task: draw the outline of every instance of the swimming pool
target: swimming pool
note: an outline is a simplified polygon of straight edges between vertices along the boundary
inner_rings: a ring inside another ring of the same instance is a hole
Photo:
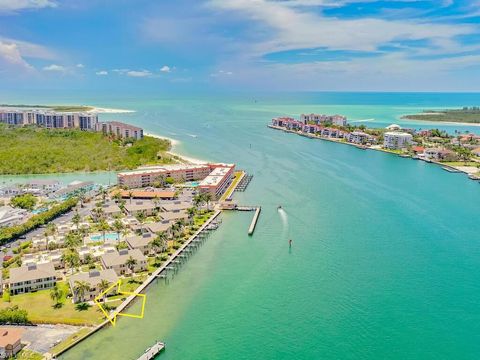
[[[105,241],[118,241],[118,234],[113,232],[111,233],[106,233],[105,236]],[[90,236],[90,240],[93,242],[96,242],[103,241],[104,238],[102,234],[95,234]]]
[[[199,181],[191,181],[189,182],[185,182],[185,187],[198,187],[200,183]]]

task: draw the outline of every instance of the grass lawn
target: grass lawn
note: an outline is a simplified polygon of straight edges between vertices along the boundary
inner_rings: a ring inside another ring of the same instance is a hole
[[[43,355],[34,351],[26,349],[23,350],[22,350],[16,355],[15,359],[20,360],[41,360],[43,359]]]
[[[83,337],[93,330],[89,328],[82,328],[81,330],[74,334],[73,334],[66,339],[62,342],[58,344],[49,351],[52,354],[56,354],[63,350],[79,339]]]
[[[453,166],[469,166],[476,167],[480,165],[478,162],[470,161],[464,162],[466,161],[457,161],[453,162],[443,162],[441,163],[446,165]]]
[[[50,290],[42,290],[36,292],[11,296],[10,302],[0,302],[0,308],[4,308],[17,305],[21,309],[27,310],[29,320],[34,323],[47,323],[56,324],[60,323],[74,325],[94,325],[99,323],[103,320],[103,316],[100,310],[96,307],[92,306],[85,309],[81,309],[71,302],[71,299],[66,299],[65,296],[62,300],[62,306],[58,308],[54,308],[54,303],[50,296]],[[68,291],[68,285],[64,282],[59,282],[58,285],[66,294]]]

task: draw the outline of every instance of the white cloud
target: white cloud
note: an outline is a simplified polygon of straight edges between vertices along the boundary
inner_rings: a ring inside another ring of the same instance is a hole
[[[219,72],[211,73],[210,76],[213,77],[229,76],[233,75],[233,72],[229,71],[221,70],[217,71]]]
[[[67,69],[63,66],[55,64],[53,64],[43,67],[44,72],[45,71],[54,72],[58,72],[65,73]]]
[[[54,60],[58,58],[58,56],[55,52],[48,48],[44,46],[25,41],[3,37],[0,36],[0,42],[11,43],[15,43],[23,57],[40,59],[49,60]]]
[[[102,70],[101,71],[97,71],[95,74],[99,76],[104,76],[108,75],[108,71]]]
[[[126,72],[126,75],[132,77],[148,77],[152,76],[152,73],[150,71],[146,70],[130,70]]]
[[[85,66],[83,64],[79,63],[75,65],[77,66],[75,67],[80,68],[84,68]]]
[[[0,0],[0,12],[9,12],[27,9],[52,8],[57,6],[56,2],[49,0]]]
[[[163,66],[160,70],[162,72],[167,73],[171,72],[171,68],[168,66],[167,65]]]
[[[319,13],[306,11],[300,8],[291,6],[292,1],[244,0],[210,0],[209,5],[216,9],[235,12],[237,14],[241,14],[254,22],[254,31],[258,32],[258,40],[250,50],[250,55],[259,56],[274,52],[302,49],[323,48],[334,50],[375,51],[380,47],[393,41],[406,40],[422,40],[442,42],[449,39],[453,43],[456,36],[475,33],[476,29],[473,25],[455,24],[441,24],[408,20],[385,20],[376,18],[344,19],[323,16]],[[321,3],[318,1],[309,1],[303,0],[299,3]]]
[[[13,43],[7,43],[0,40],[0,68],[3,70],[22,70],[33,71],[34,69],[22,56],[19,48],[17,44]]]

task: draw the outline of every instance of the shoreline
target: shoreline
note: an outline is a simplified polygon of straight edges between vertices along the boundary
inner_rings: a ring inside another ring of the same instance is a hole
[[[209,162],[208,161],[180,154],[175,151],[175,147],[181,144],[182,143],[178,140],[156,134],[155,134],[148,132],[144,132],[144,136],[147,136],[163,140],[167,140],[171,142],[171,147],[170,151],[165,152],[170,155],[178,157],[188,163],[200,165],[206,164]]]
[[[267,127],[271,128],[275,130],[279,130],[283,131],[287,133],[292,133],[301,136],[313,139],[317,139],[331,142],[341,144],[352,146],[362,150],[370,150],[377,151],[399,157],[403,157],[413,159],[415,159],[411,156],[402,156],[403,154],[388,150],[378,146],[379,145],[369,146],[356,144],[348,142],[341,141],[341,140],[314,135],[307,133],[303,133],[268,124]],[[445,170],[445,168],[453,169],[457,172],[466,174],[468,176],[473,175],[461,167],[453,166],[448,164],[433,160],[428,161],[420,158],[417,159],[419,160],[434,164],[439,166]]]
[[[85,111],[88,112],[103,114],[111,114],[130,113],[134,113],[137,111],[133,110],[124,109],[108,108],[98,107],[92,106],[92,109]]]

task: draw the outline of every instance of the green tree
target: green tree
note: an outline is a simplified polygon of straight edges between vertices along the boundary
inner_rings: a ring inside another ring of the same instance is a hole
[[[81,217],[78,212],[77,210],[72,218],[72,223],[76,226],[77,232],[79,229],[79,225],[81,221]]]
[[[105,243],[105,239],[106,231],[108,231],[110,230],[110,226],[108,224],[105,220],[103,220],[99,223],[98,228],[99,230],[102,234],[103,240]]]
[[[112,225],[113,228],[116,233],[117,233],[118,239],[120,239],[120,236],[122,232],[125,227],[123,223],[118,219],[116,219]]]
[[[70,249],[73,249],[79,246],[82,242],[78,234],[73,232],[70,232],[66,234],[64,241],[65,246]]]
[[[110,286],[111,285],[109,281],[105,279],[102,279],[98,285],[100,292],[102,293],[107,290]],[[105,304],[106,298],[106,294],[103,294],[102,299],[102,300]]]
[[[33,210],[37,203],[37,199],[34,195],[30,194],[24,194],[22,195],[18,195],[14,197],[10,200],[10,203],[13,207],[20,208],[27,210]]]
[[[87,282],[83,281],[75,281],[73,290],[77,299],[81,302],[84,302],[86,293],[90,291],[90,286]]]
[[[137,260],[131,256],[126,260],[125,264],[132,274],[134,273],[134,269],[136,264],[137,264]]]
[[[72,275],[74,271],[80,264],[80,258],[78,252],[75,250],[68,250],[62,255],[62,259],[66,266],[67,268],[67,266],[70,268]]]
[[[54,302],[54,307],[60,307],[64,295],[64,291],[63,290],[59,288],[57,284],[56,283],[52,289],[51,288],[50,295],[51,298]]]

